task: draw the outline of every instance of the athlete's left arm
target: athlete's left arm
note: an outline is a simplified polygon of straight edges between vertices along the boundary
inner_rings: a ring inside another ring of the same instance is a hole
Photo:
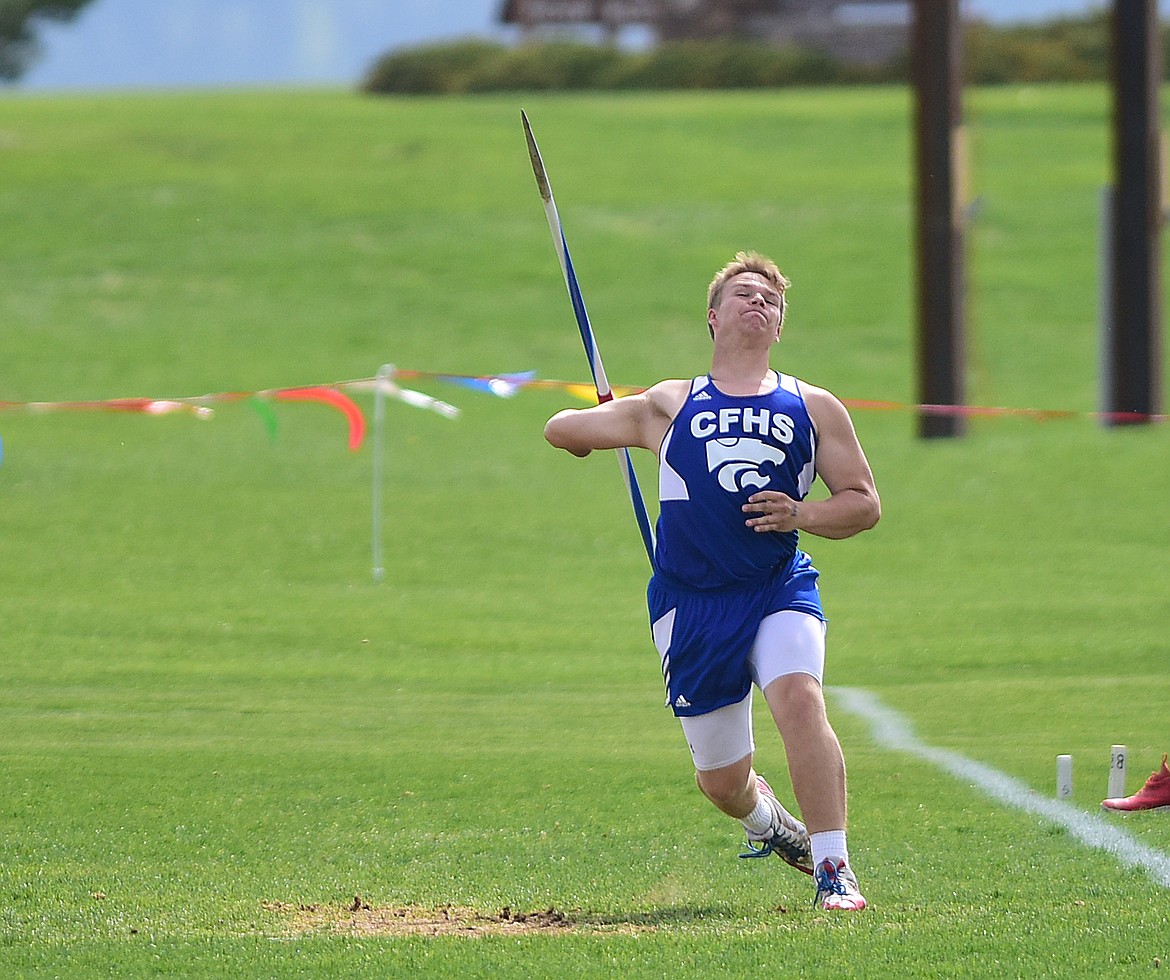
[[[874,526],[880,517],[880,501],[870,467],[845,406],[828,391],[806,385],[802,387],[806,404],[817,433],[816,467],[818,475],[831,494],[827,499],[798,501],[776,491],[762,491],[750,497],[743,510],[751,515],[746,524],[759,532],[802,530],[822,537],[838,539],[850,537]]]

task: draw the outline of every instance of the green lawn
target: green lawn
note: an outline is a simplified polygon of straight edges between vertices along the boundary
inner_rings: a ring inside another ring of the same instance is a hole
[[[7,975],[484,976],[846,975],[879,977],[1144,975],[1170,956],[1170,894],[1152,878],[910,755],[880,747],[863,718],[833,709],[851,770],[851,851],[872,909],[834,918],[811,910],[809,882],[777,863],[737,861],[739,830],[698,798],[678,726],[665,710],[642,598],[647,566],[611,454],[580,461],[546,447],[540,427],[569,397],[538,389],[503,400],[437,382],[416,384],[464,409],[456,422],[390,402],[384,436],[386,580],[371,581],[371,447],[349,454],[340,415],[319,406],[276,404],[276,439],[245,403],[221,404],[213,417],[0,412],[0,971]],[[737,248],[770,252],[795,283],[778,366],[852,399],[914,399],[909,96],[899,88],[746,93],[394,100],[332,91],[0,98],[0,401],[50,401],[245,391],[370,377],[383,362],[426,371],[588,377],[523,143],[522,105],[539,138],[611,382],[637,385],[706,369],[705,284]],[[964,440],[920,442],[911,412],[855,412],[885,505],[876,530],[844,543],[809,539],[832,623],[827,684],[867,689],[911,721],[919,738],[1055,795],[1055,755],[1075,756],[1074,806],[1096,815],[1113,742],[1129,745],[1131,792],[1170,748],[1170,525],[1165,518],[1170,452],[1164,426],[1107,431],[1092,420],[975,419]],[[1108,101],[1100,87],[973,90],[966,95],[976,215],[968,237],[972,402],[1092,413],[1096,406],[1097,196],[1108,175]],[[479,936],[375,935],[338,930],[355,896],[376,909],[560,911],[575,927]],[[1170,819],[1157,813],[1107,818],[1145,846],[1170,854]],[[758,766],[784,786],[783,753],[760,712]]]

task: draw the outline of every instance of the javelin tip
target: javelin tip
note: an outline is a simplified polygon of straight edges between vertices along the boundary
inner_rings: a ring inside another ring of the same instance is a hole
[[[535,140],[528,118],[524,110],[522,108],[521,116],[531,162],[534,174],[542,200],[547,204],[552,201],[552,194],[546,171]]]

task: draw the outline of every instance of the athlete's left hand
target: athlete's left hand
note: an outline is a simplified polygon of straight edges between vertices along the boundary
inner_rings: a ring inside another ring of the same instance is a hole
[[[752,514],[745,522],[748,527],[760,533],[773,532],[786,532],[798,529],[800,514],[800,503],[784,493],[764,490],[753,494],[742,508],[745,513]]]

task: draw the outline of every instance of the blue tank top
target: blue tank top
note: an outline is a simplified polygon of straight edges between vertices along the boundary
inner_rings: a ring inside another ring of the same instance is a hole
[[[693,379],[689,395],[664,436],[659,455],[659,515],[657,523],[656,569],[668,582],[694,589],[720,589],[749,583],[788,565],[797,550],[798,535],[796,531],[761,534],[744,525],[749,515],[740,508],[758,490],[776,490],[802,501],[815,479],[815,432],[796,378],[779,374],[776,388],[764,395],[733,396],[722,393],[708,375]]]

